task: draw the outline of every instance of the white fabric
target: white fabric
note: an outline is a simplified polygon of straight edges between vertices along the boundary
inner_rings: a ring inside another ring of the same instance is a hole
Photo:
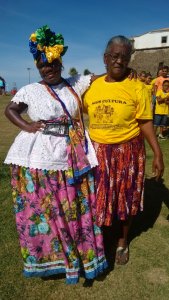
[[[66,146],[66,137],[57,137],[50,135],[45,135],[39,131],[35,133],[30,133],[23,131],[21,131],[14,141],[9,151],[5,160],[5,164],[14,164],[31,168],[51,170],[68,170]],[[49,120],[59,117],[65,114],[60,103],[50,95],[45,86],[39,83],[33,83],[20,89],[12,99],[13,102],[17,103],[22,102],[28,105],[27,113],[32,121]],[[77,100],[63,82],[53,88],[65,104],[69,112],[73,118],[78,117]],[[80,98],[89,86],[91,77],[90,75],[86,76],[76,75],[78,76],[72,77],[67,79]],[[89,148],[88,159],[92,168],[98,164],[94,149],[87,132],[86,132]]]

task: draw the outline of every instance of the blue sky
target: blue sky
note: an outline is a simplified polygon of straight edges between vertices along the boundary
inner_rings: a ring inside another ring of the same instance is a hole
[[[83,73],[86,68],[97,74],[104,72],[104,65],[102,59],[105,47],[108,40],[114,35],[122,34],[129,37],[142,34],[156,29],[169,27],[169,1],[148,1],[144,0],[140,1],[130,0],[123,1],[103,0],[87,0],[71,1],[65,0],[61,1],[53,0],[48,1],[32,0],[27,1],[21,0],[0,0],[0,19],[1,29],[0,52],[0,75],[5,78],[9,90],[15,83],[18,89],[29,82],[29,73],[27,68],[30,68],[30,81],[32,82],[41,80],[33,61],[31,54],[29,53],[28,42],[30,34],[43,25],[47,25],[56,33],[62,33],[65,39],[65,43],[69,48],[63,59],[64,69],[63,76],[67,78],[70,67],[75,67],[79,73]]]

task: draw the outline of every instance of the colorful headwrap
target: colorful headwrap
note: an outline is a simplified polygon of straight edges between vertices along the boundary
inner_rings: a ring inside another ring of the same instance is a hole
[[[32,53],[36,64],[37,57],[41,56],[43,62],[47,62],[51,63],[53,60],[58,59],[61,61],[61,56],[63,56],[67,50],[69,46],[64,46],[64,39],[62,35],[60,34],[55,34],[55,32],[51,31],[49,27],[47,25],[38,29],[33,33],[31,35],[29,41],[30,52]]]

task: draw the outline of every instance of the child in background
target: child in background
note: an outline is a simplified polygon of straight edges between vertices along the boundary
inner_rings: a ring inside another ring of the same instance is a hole
[[[164,133],[166,130],[167,121],[167,117],[169,113],[169,82],[168,80],[164,80],[162,86],[162,90],[157,91],[156,98],[156,103],[154,120],[154,124],[155,132],[157,132],[157,128],[160,127],[160,134],[157,136],[161,139],[165,139]]]
[[[153,104],[152,99],[153,101],[152,97],[153,93],[153,88],[151,83],[152,79],[152,75],[150,73],[146,73],[145,84],[146,87],[148,91],[150,103],[153,110]]]
[[[163,66],[162,71],[162,75],[157,78],[155,82],[155,93],[156,95],[157,91],[162,90],[162,85],[165,80],[168,80],[169,81],[168,73],[169,67],[167,66]]]
[[[157,74],[155,78],[154,79],[153,78],[151,82],[152,88],[152,98],[153,112],[153,117],[155,112],[156,98],[156,88],[155,83],[158,77],[162,76],[163,72],[163,67],[160,67],[157,72]]]
[[[146,72],[145,71],[141,71],[139,74],[138,78],[139,80],[140,81],[144,83],[145,83],[146,77]]]

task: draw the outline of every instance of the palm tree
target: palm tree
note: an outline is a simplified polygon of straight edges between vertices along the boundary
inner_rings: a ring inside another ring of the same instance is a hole
[[[70,76],[74,76],[78,74],[78,70],[77,72],[76,68],[72,67],[74,68],[70,68],[69,73]]]
[[[83,73],[84,75],[88,75],[93,73],[91,72],[87,69],[85,69]]]

